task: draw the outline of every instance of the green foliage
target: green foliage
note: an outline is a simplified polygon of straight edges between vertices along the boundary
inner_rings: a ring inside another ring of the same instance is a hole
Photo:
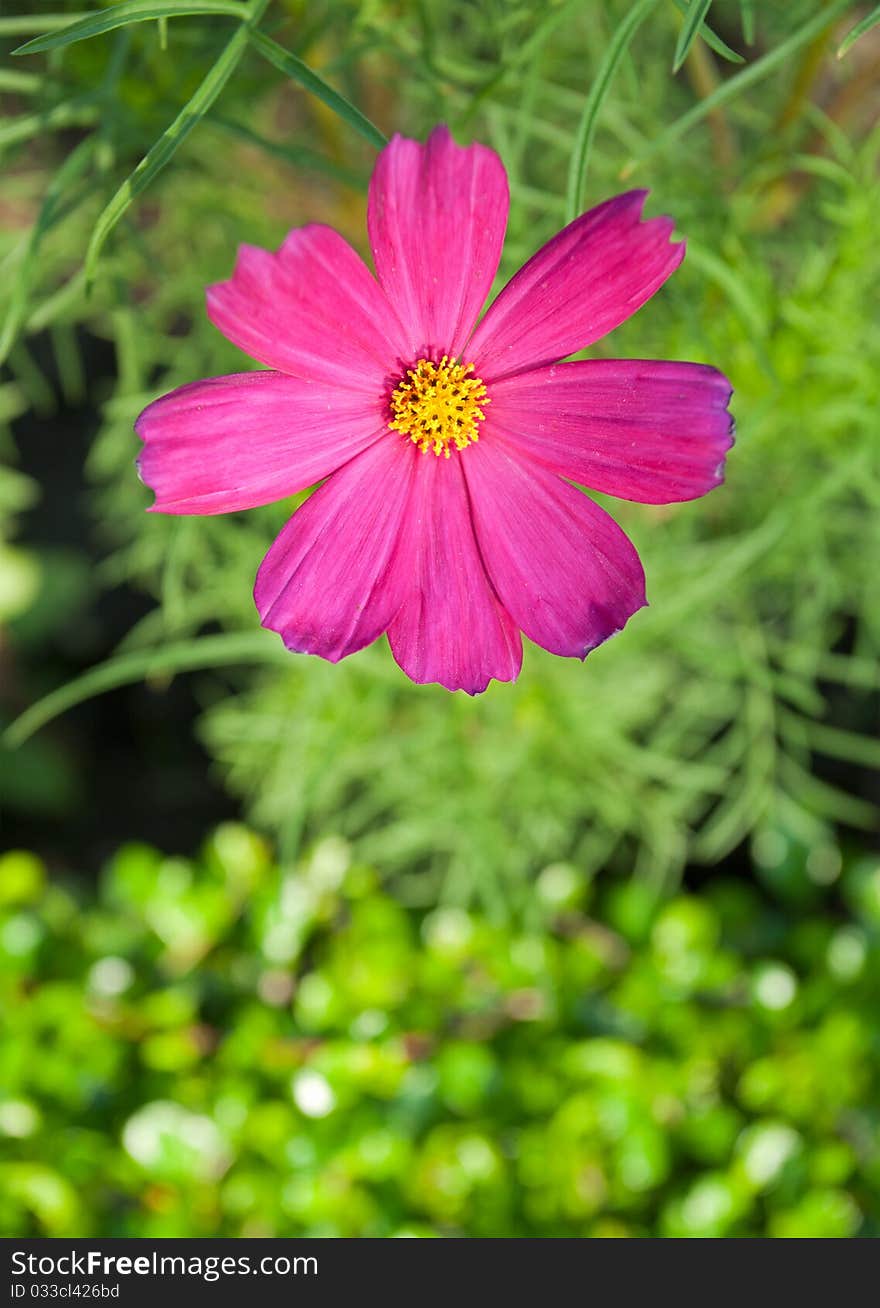
[[[33,601],[38,587],[38,565],[28,552],[11,544],[10,540],[17,515],[32,502],[36,489],[30,480],[8,469],[0,479],[0,622],[7,621],[28,608]],[[12,392],[7,398],[14,404],[17,398]]]
[[[656,0],[639,0],[631,9],[617,29],[608,45],[584,106],[571,156],[567,192],[566,221],[571,223],[584,209],[583,196],[593,137],[599,115],[618,67],[639,27],[656,5]]]
[[[658,886],[674,880],[688,859],[716,860],[765,821],[782,821],[808,838],[816,819],[868,826],[875,818],[865,801],[815,776],[817,753],[871,767],[879,753],[863,731],[878,649],[877,608],[869,602],[879,538],[874,448],[878,402],[877,136],[856,95],[809,85],[847,6],[807,0],[760,15],[742,5],[743,37],[760,42],[746,66],[718,77],[699,36],[689,47],[697,96],[668,70],[678,17],[664,6],[443,6],[275,4],[229,55],[231,15],[179,17],[163,36],[149,21],[107,26],[148,12],[139,0],[85,19],[105,32],[66,46],[62,22],[42,23],[45,68],[11,124],[17,142],[42,134],[42,163],[10,170],[10,200],[36,216],[30,231],[7,233],[0,282],[14,388],[33,407],[52,403],[27,344],[35,332],[81,327],[113,341],[119,370],[89,462],[101,539],[115,546],[106,575],[150,588],[159,602],[114,661],[25,718],[20,735],[77,697],[143,672],[214,666],[229,649],[229,674],[211,689],[202,734],[232,787],[292,857],[301,839],[331,823],[395,881],[455,903],[476,899],[497,918],[522,911],[535,866],[572,857],[590,871],[615,858]],[[705,502],[665,510],[612,506],[644,554],[652,607],[581,668],[528,651],[522,680],[471,703],[407,684],[381,646],[332,669],[301,658],[267,658],[250,595],[258,561],[292,505],[221,519],[175,521],[143,515],[148,496],[132,474],[134,416],[149,399],[179,383],[242,367],[242,357],[208,326],[201,309],[204,285],[227,274],[239,241],[276,246],[290,224],[326,219],[364,245],[363,185],[383,133],[423,133],[439,118],[499,148],[511,173],[512,205],[505,275],[556,229],[570,209],[620,189],[623,170],[654,189],[650,210],[673,212],[690,248],[683,270],[611,343],[613,353],[708,360],[733,378],[739,434],[727,485]],[[96,121],[66,162],[52,144],[53,123],[83,122]],[[827,703],[840,686],[854,696],[851,721],[829,725]],[[89,248],[97,281],[88,301],[82,263]],[[707,17],[729,35],[721,5]],[[835,77],[860,75],[831,59]]]
[[[744,57],[725,43],[704,21],[693,22],[695,11],[703,6],[705,0],[695,0],[688,8],[688,0],[673,0],[686,20],[677,44],[673,71],[677,71],[690,51],[698,34],[714,52],[731,63],[745,63]],[[742,14],[744,38],[750,43],[750,37],[746,36],[746,21],[749,5],[744,2],[740,5]],[[710,0],[703,12],[708,12]]]
[[[123,183],[98,217],[86,252],[85,275],[87,285],[92,281],[100,252],[107,238],[134,199],[147,187],[167,164],[188,135],[210,109],[233,73],[247,46],[249,38],[248,22],[259,20],[269,0],[251,0],[246,10],[245,18],[194,93],[167,129],[153,145],[131,174]]]
[[[880,6],[877,6],[847,33],[838,50],[838,57],[843,58],[857,41],[880,23]]]
[[[237,0],[159,0],[159,4],[146,0],[124,0],[104,11],[85,16],[58,30],[30,40],[12,52],[16,55],[28,55],[55,49],[108,32],[129,24],[173,17],[213,14],[246,19],[248,8]]]
[[[145,845],[127,845],[106,865],[95,895],[50,881],[33,855],[11,852],[0,863],[0,1057],[5,1073],[0,1108],[0,1231],[5,1235],[367,1235],[782,1237],[877,1235],[880,1221],[879,1081],[875,1056],[880,978],[880,863],[842,854],[831,841],[808,849],[778,829],[766,829],[756,846],[757,888],[717,878],[700,898],[684,893],[662,903],[640,882],[602,878],[591,885],[572,864],[550,864],[537,878],[529,924],[510,929],[456,908],[406,909],[382,891],[375,873],[339,837],[325,836],[294,869],[279,870],[261,839],[238,825],[218,828],[197,861],[166,857]]]
[[[251,35],[252,44],[273,65],[316,97],[374,146],[380,149],[386,142],[386,137],[354,106],[307,67],[302,60],[285,50],[261,32],[257,31]]]
[[[3,860],[0,1224],[7,1234],[485,1234],[850,1236],[878,1234],[877,939],[880,893],[876,863],[838,850],[832,830],[876,827],[876,812],[854,775],[880,763],[869,714],[878,688],[880,515],[876,456],[880,385],[879,147],[870,51],[876,15],[853,3],[648,3],[276,0],[266,6],[129,0],[84,14],[69,0],[49,14],[2,15],[0,277],[0,649],[5,712],[23,712],[0,764],[3,800],[30,813],[69,813],[77,803],[76,766],[60,765],[52,718],[85,697],[145,676],[157,690],[176,672],[197,673],[201,740],[257,831],[222,827],[194,863],[131,846],[108,864],[95,895],[52,877],[27,853]],[[611,506],[644,556],[651,606],[581,667],[528,650],[521,681],[472,700],[407,683],[383,643],[335,667],[289,655],[258,626],[250,591],[260,559],[296,502],[223,518],[172,519],[144,513],[150,497],[135,477],[133,419],[150,399],[182,383],[248,366],[203,316],[204,286],[229,274],[239,242],[276,247],[292,225],[325,220],[364,250],[365,183],[384,137],[425,134],[438,120],[502,153],[513,200],[500,283],[574,212],[632,184],[650,187],[649,213],[673,213],[689,256],[667,288],[597,352],[713,362],[732,377],[738,434],[726,485],[703,502],[673,507]],[[88,401],[98,418],[87,460],[91,518],[104,566],[21,539],[21,522],[40,489],[19,471],[11,424],[27,413],[48,424]],[[45,652],[88,613],[97,586],[127,583],[155,601],[110,662],[63,686]],[[754,843],[755,887],[708,874],[698,895],[678,889],[686,864],[713,864],[748,839]],[[113,346],[115,376],[90,377],[81,347],[95,337]]]
[[[684,22],[676,46],[673,63],[673,71],[677,72],[684,62],[698,35],[704,27],[704,20],[712,4],[712,0],[693,0],[684,11]]]

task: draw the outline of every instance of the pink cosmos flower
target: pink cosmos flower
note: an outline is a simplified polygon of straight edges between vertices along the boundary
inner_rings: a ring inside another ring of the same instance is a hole
[[[460,148],[442,125],[423,144],[396,136],[379,156],[369,190],[368,227],[376,277],[336,231],[318,224],[291,231],[276,254],[242,245],[232,278],[207,290],[208,316],[229,340],[269,369],[194,382],[154,402],[138,418],[141,477],[156,495],[153,512],[209,514],[249,509],[323,483],[287,522],[258,570],[254,596],[263,626],[279,632],[288,648],[337,661],[387,633],[395,660],[412,680],[478,693],[492,680],[513,681],[522,665],[521,632],[553,654],[583,658],[645,605],[644,574],[635,548],[614,521],[572,482],[624,499],[657,504],[694,499],[718,485],[732,434],[728,380],[712,367],[689,363],[601,359],[558,362],[616,329],[653,295],[683,260],[684,243],[671,244],[671,219],[640,220],[646,192],[637,190],[608,200],[564,228],[518,271],[476,324],[499,264],[510,199],[505,169],[495,152],[479,144]]]

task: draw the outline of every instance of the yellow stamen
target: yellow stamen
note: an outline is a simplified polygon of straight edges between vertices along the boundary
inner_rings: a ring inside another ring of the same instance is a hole
[[[437,364],[423,358],[419,359],[414,369],[409,369],[392,394],[390,403],[392,416],[389,427],[404,434],[425,453],[430,450],[437,456],[450,457],[452,449],[462,450],[469,444],[478,440],[478,425],[486,418],[482,407],[489,403],[485,385],[481,379],[471,376],[473,365],[455,363],[445,354]]]

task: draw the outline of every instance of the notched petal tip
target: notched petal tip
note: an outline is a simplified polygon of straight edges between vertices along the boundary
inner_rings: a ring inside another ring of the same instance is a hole
[[[588,645],[580,656],[580,661],[584,662],[589,655],[623,633],[637,613],[650,606],[644,591],[643,585],[642,596],[639,602],[635,603],[621,624],[600,637],[595,643]]]
[[[713,472],[715,483],[709,490],[716,489],[725,483],[727,470],[727,459],[730,451],[736,443],[736,422],[733,415],[728,415],[729,419],[727,431],[720,445],[722,451],[721,456]],[[726,401],[725,405],[720,407],[726,409]],[[731,388],[729,395],[733,393]]]
[[[292,633],[272,624],[267,618],[261,618],[260,627],[277,635],[286,650],[292,654],[310,656],[336,665],[353,652],[360,652],[346,649],[326,648],[314,648],[312,639],[304,637],[300,638],[295,637]]]
[[[207,285],[205,293],[207,299],[214,299],[219,295],[235,289],[234,283],[243,276],[260,264],[275,258],[275,252],[271,251],[247,242],[241,242],[237,245],[231,272],[228,277]]]
[[[684,235],[673,240],[676,230],[676,222],[670,215],[662,214],[647,218],[642,217],[639,223],[639,231],[646,235],[650,232],[652,236],[659,238],[659,243],[665,243],[671,257],[675,260],[672,271],[679,266],[685,257],[687,243]]]
[[[650,193],[650,188],[643,187],[641,188],[634,188],[611,197],[604,202],[605,206],[614,206],[622,208],[632,208],[634,212],[641,213],[647,198]]]
[[[493,683],[500,685],[513,685],[518,679],[519,673],[518,671],[509,676],[490,676],[484,683],[473,686],[463,685],[458,686],[452,685],[447,686],[443,687],[451,693],[461,692],[473,699],[480,695],[484,694]]]
[[[163,395],[152,401],[141,410],[133,424],[133,431],[145,445],[150,438],[149,426],[168,397]],[[143,456],[143,452],[138,457],[138,462]]]
[[[435,685],[451,694],[462,693],[471,698],[484,694],[493,682],[499,685],[512,685],[517,681],[521,670],[520,665],[508,675],[495,673],[491,673],[469,682],[450,677],[414,674],[405,668],[395,656],[394,661],[407,679],[417,685]]]
[[[144,409],[133,424],[135,433],[144,444],[145,448],[135,457],[134,464],[137,478],[142,485],[153,493],[154,497],[153,503],[145,507],[145,512],[153,513],[161,511],[159,507],[159,498],[155,488],[148,479],[145,470],[145,456],[149,453],[146,444],[148,437],[146,427],[150,413],[162,400],[156,400]]]
[[[415,147],[420,154],[433,148],[449,148],[460,153],[483,152],[496,155],[495,151],[481,142],[474,141],[461,145],[455,138],[449,125],[444,121],[434,126],[424,141],[396,131],[379,153],[379,158],[391,151]]]
[[[661,214],[646,218],[644,214],[645,203],[651,191],[647,188],[639,188],[627,192],[606,202],[609,207],[614,205],[616,201],[626,202],[621,206],[635,222],[635,228],[643,237],[649,234],[658,237],[668,245],[671,256],[675,261],[669,271],[675,271],[686,256],[686,238],[680,237],[676,240],[672,240],[676,225],[674,218],[667,214]]]
[[[169,512],[160,503],[158,494],[155,489],[147,480],[143,472],[140,458],[135,460],[136,472],[138,479],[143,486],[152,493],[154,497],[152,503],[144,507],[144,513],[155,514]]]
[[[441,122],[434,127],[428,136],[427,141],[437,140],[446,143],[450,143],[454,146],[457,145],[452,134],[452,131],[447,123]]]
[[[145,507],[145,512],[156,512],[157,508],[158,498],[153,487],[149,484],[144,473],[142,463],[142,457],[138,456],[134,461],[136,474],[139,481],[143,486],[154,494],[154,500],[152,504]]]

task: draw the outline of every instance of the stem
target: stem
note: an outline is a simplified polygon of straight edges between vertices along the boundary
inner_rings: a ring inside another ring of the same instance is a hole
[[[780,134],[798,120],[809,97],[812,88],[832,41],[834,33],[834,20],[830,14],[828,24],[805,49],[801,58],[790,94],[776,121],[774,132]]]

